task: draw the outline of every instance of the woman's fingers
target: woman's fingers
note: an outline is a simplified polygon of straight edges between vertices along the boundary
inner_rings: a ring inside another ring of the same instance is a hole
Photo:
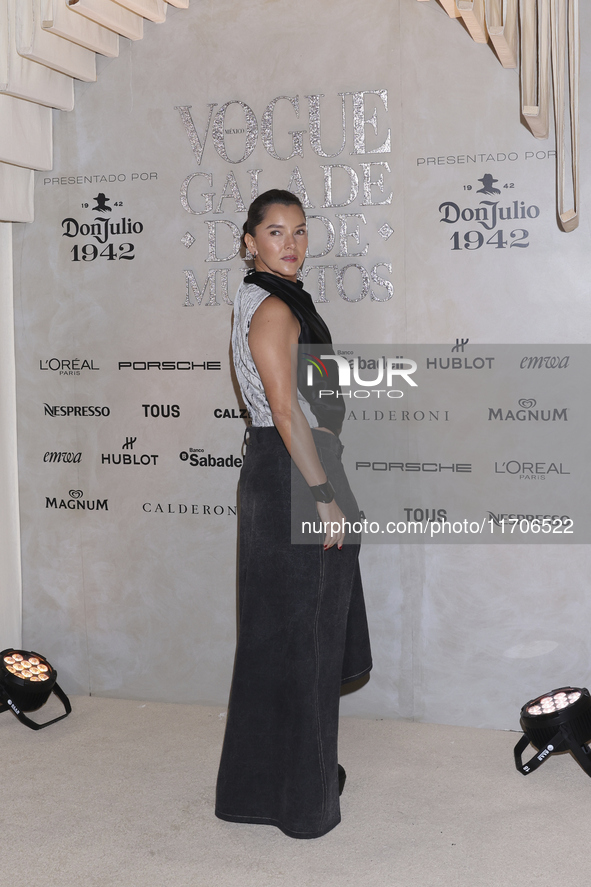
[[[335,500],[329,503],[317,503],[317,509],[320,518],[325,527],[325,533],[324,546],[325,550],[336,545],[339,549],[342,547],[346,533],[346,518],[337,504]]]

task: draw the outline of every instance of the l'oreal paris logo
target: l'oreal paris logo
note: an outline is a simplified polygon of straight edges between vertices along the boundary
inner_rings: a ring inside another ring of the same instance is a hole
[[[45,371],[58,371],[60,375],[80,375],[81,370],[88,370],[97,371],[101,368],[94,366],[94,360],[76,358],[70,359],[50,358],[52,359],[39,359],[39,369]]]
[[[416,382],[409,377],[417,370],[417,363],[413,360],[401,357],[383,357],[377,360],[367,361],[357,356],[349,360],[342,356],[332,354],[316,356],[305,352],[304,356],[308,362],[307,373],[307,386],[311,388],[314,384],[314,370],[318,371],[323,379],[328,377],[328,372],[325,362],[331,359],[337,363],[338,371],[338,382],[340,387],[351,387],[351,371],[352,369],[354,382],[362,388],[372,388],[382,383],[385,377],[386,386],[391,387],[395,376],[402,377],[407,384],[412,387],[418,387]],[[368,369],[378,372],[374,379],[362,379],[359,371]]]

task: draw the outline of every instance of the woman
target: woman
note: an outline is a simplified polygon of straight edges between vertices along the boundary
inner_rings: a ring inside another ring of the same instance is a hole
[[[344,784],[344,772],[337,762],[338,713],[340,684],[360,677],[372,668],[356,540],[345,539],[343,520],[356,521],[360,515],[341,466],[339,433],[344,411],[342,397],[327,403],[316,387],[297,389],[297,344],[321,345],[320,353],[330,353],[330,335],[310,297],[296,280],[309,243],[304,212],[299,199],[287,191],[272,190],[258,196],[249,209],[243,240],[254,259],[254,271],[247,275],[236,296],[232,340],[235,369],[242,393],[252,418],[240,480],[239,633],[226,729],[217,786],[216,815],[224,820],[275,825],[290,837],[311,838],[323,835],[340,822],[339,781]],[[291,543],[291,498],[300,508],[299,518],[328,523],[327,532],[305,544]],[[318,420],[320,427],[311,429],[307,415]]]

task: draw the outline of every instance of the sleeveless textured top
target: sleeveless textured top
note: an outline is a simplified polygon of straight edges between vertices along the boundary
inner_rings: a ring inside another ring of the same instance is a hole
[[[254,313],[269,294],[256,284],[249,284],[242,282],[234,302],[234,317],[232,335],[232,346],[234,366],[241,393],[250,414],[253,426],[273,426],[273,422],[270,407],[265,394],[263,385],[251,354],[248,342],[248,334]]]
[[[318,343],[309,345],[311,350],[318,346],[323,353],[332,353],[330,333],[313,305],[310,295],[301,289],[301,284],[287,283],[267,273],[250,273],[250,277],[258,278],[261,285],[246,277],[239,289],[234,304],[234,321],[232,335],[233,359],[237,378],[244,401],[250,413],[254,426],[273,426],[273,421],[270,407],[248,344],[248,335],[253,315],[265,298],[272,294],[286,302],[300,323],[301,328],[299,344]],[[336,377],[336,368],[330,366],[328,378],[316,380],[312,387],[308,383],[305,364],[298,360],[298,398],[299,404],[311,427],[323,426],[338,434],[342,425],[345,409]],[[319,392],[328,386],[333,390],[333,396],[327,396],[326,391]]]

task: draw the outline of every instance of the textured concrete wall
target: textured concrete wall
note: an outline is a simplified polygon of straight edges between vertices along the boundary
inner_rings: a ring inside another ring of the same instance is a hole
[[[54,172],[36,175],[36,222],[16,233],[15,254],[25,642],[48,655],[68,690],[102,695],[194,701],[225,701],[229,685],[235,635],[236,467],[191,467],[180,452],[239,458],[244,427],[231,377],[229,347],[231,303],[245,263],[235,253],[232,224],[241,227],[253,187],[297,187],[309,206],[312,253],[306,280],[337,342],[456,342],[584,343],[589,336],[589,230],[586,220],[574,234],[562,234],[555,223],[553,140],[538,143],[520,123],[517,73],[502,69],[490,49],[477,45],[435,2],[334,0],[237,4],[219,0],[170,16],[165,28],[148,27],[142,44],[124,46],[119,59],[104,64],[98,83],[80,87],[74,111],[57,121]],[[393,546],[366,547],[362,560],[376,664],[369,686],[343,700],[344,712],[473,725],[516,727],[520,705],[532,696],[568,681],[584,684],[589,670],[587,546]],[[469,220],[483,198],[506,208],[504,222],[488,229]],[[100,406],[102,415],[61,415],[60,407]],[[442,204],[456,205],[467,221],[443,221]],[[51,451],[72,454],[66,464],[46,460]],[[142,365],[172,360],[175,370]],[[582,120],[589,118],[588,97],[583,90]],[[582,79],[588,78],[589,54],[584,50]],[[583,208],[590,191],[583,180]]]
[[[0,649],[21,643],[21,584],[19,528],[16,421],[12,260],[12,224],[0,222],[0,614]]]

